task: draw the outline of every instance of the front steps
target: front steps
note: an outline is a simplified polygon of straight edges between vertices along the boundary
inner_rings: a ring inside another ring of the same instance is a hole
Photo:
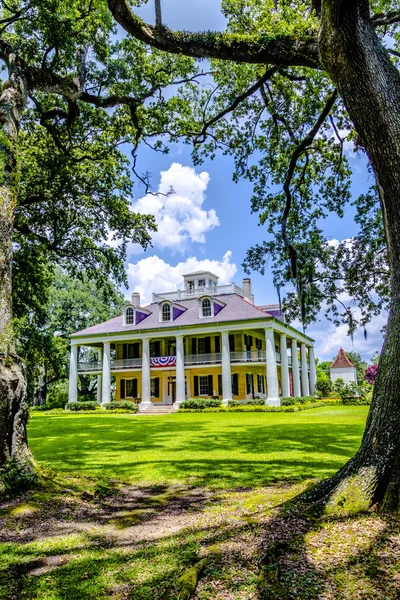
[[[164,405],[156,406],[154,405],[138,413],[140,415],[159,415],[175,413],[176,412],[176,408],[172,405]]]

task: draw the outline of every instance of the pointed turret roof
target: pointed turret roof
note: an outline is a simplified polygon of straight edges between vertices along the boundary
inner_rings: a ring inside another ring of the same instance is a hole
[[[331,364],[330,368],[336,368],[353,367],[354,369],[354,366],[349,359],[346,354],[342,347],[340,349],[336,358],[332,364]]]

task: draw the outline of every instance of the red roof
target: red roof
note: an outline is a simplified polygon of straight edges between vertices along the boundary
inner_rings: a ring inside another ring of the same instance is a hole
[[[341,347],[336,358],[332,364],[331,364],[330,368],[333,368],[354,367],[353,365],[348,358],[345,352]]]

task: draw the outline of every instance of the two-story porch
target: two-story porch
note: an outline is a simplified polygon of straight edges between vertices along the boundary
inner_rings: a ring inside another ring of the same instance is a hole
[[[83,374],[98,375],[98,402],[103,403],[110,401],[110,390],[111,376],[115,377],[116,387],[116,399],[133,399],[139,402],[142,410],[153,404],[178,406],[185,399],[191,397],[220,397],[225,404],[230,399],[246,400],[252,398],[266,398],[269,405],[278,404],[280,396],[299,395],[308,395],[313,392],[315,381],[315,363],[309,338],[298,339],[272,328],[243,329],[223,332],[206,332],[201,335],[158,335],[153,338],[145,337],[111,341],[94,341],[87,345],[98,351],[98,360],[93,362],[78,361],[78,344],[74,344],[71,354],[71,372],[76,371],[76,375]]]

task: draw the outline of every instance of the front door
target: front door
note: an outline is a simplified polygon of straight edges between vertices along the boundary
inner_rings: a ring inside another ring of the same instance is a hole
[[[176,400],[176,381],[173,381],[171,385],[172,405]]]

